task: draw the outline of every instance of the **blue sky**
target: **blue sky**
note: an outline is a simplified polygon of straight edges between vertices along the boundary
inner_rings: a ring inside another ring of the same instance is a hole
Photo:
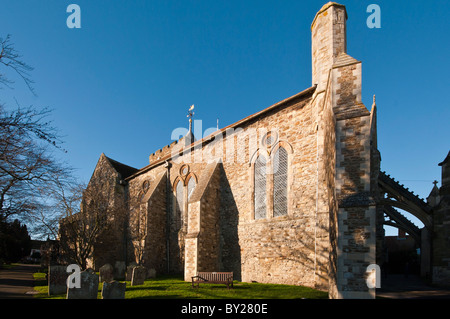
[[[25,61],[36,69],[32,73],[37,96],[32,96],[23,83],[17,79],[14,90],[4,89],[0,90],[0,101],[14,107],[16,99],[20,105],[48,106],[53,109],[52,120],[63,136],[68,154],[57,154],[77,169],[79,178],[87,182],[101,153],[136,168],[147,166],[149,154],[171,142],[171,134],[174,129],[188,125],[186,114],[190,105],[195,104],[195,118],[203,121],[203,128],[215,127],[218,117],[220,127],[226,126],[311,86],[311,41],[310,26],[315,14],[326,1],[263,1],[243,0],[214,1],[198,0],[168,1],[2,0],[0,7],[0,38],[11,33],[13,42]],[[347,53],[363,63],[363,103],[370,109],[373,94],[377,95],[378,117],[378,143],[382,158],[381,168],[425,199],[431,190],[433,180],[441,181],[439,164],[450,150],[450,103],[448,99],[450,64],[448,59],[450,51],[448,2],[443,0],[423,1],[371,1],[355,0],[339,2],[346,5],[349,18],[347,22]],[[367,6],[373,2],[381,7],[381,29],[369,29],[366,24]],[[81,7],[81,29],[68,29],[66,7],[73,2]]]

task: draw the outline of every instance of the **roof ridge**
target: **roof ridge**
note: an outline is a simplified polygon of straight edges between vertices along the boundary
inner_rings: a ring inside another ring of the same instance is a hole
[[[111,165],[122,177],[122,178],[126,178],[131,175],[138,171],[139,169],[136,168],[122,163],[107,156],[103,153],[101,154],[108,160]]]
[[[123,165],[130,168],[138,170],[137,169],[137,168],[131,166],[118,161],[113,159],[112,158],[105,155],[106,158],[110,161],[114,162],[118,164]]]

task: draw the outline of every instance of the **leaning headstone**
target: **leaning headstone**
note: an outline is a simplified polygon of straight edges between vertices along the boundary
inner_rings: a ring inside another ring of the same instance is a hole
[[[99,268],[99,282],[109,282],[114,280],[114,270],[111,264],[106,264]]]
[[[127,266],[126,275],[126,281],[131,281],[132,277],[133,269],[138,265],[134,262],[133,262],[128,265],[130,266]]]
[[[67,288],[67,299],[97,299],[99,280],[99,276],[92,269],[88,269],[80,273],[80,288]]]
[[[126,267],[126,263],[123,261],[117,261],[115,262],[114,271],[114,279],[117,280],[124,280],[125,278]]]
[[[69,274],[66,270],[66,266],[51,265],[49,266],[48,277],[48,295],[52,295],[61,294],[65,293],[67,290],[67,285],[66,281]]]
[[[131,286],[142,285],[144,282],[146,278],[147,274],[147,270],[145,267],[141,266],[137,266],[133,268],[132,278],[131,282]]]
[[[103,284],[102,291],[101,296],[102,294],[102,299],[125,299],[125,297],[126,283],[122,283],[117,281],[114,281],[110,282],[104,282]]]

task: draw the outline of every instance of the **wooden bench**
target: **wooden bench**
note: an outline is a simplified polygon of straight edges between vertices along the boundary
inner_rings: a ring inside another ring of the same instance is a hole
[[[197,288],[198,288],[200,283],[222,284],[226,284],[228,289],[233,288],[233,272],[198,272],[197,275],[192,277],[192,287],[195,288],[195,284],[197,284]]]

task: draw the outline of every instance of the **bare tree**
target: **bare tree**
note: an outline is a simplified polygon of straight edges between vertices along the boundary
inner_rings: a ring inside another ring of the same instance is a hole
[[[57,187],[57,182],[63,183],[71,177],[72,171],[68,166],[55,158],[53,150],[66,151],[61,147],[62,141],[56,129],[49,120],[51,110],[47,108],[39,108],[32,106],[25,108],[18,107],[9,111],[4,105],[0,104],[0,221],[12,217],[34,222],[40,222],[42,226],[51,224],[52,217],[47,215],[48,211],[46,202],[51,195],[49,191]],[[0,38],[0,86],[10,87],[14,83],[7,74],[8,69],[17,74],[34,94],[30,72],[34,69],[21,60],[21,57],[12,44],[9,35],[4,39]]]
[[[30,72],[34,69],[22,60],[22,56],[15,50],[14,46],[11,42],[11,36],[7,34],[6,38],[0,38],[0,62],[6,69],[11,70],[18,75],[25,83],[31,92],[35,94],[33,86],[33,82],[30,76]],[[11,85],[15,82],[6,76],[6,72],[0,72],[0,83],[6,86],[11,88]]]
[[[19,109],[12,111],[6,111],[0,104],[0,219],[5,219],[12,215],[31,215],[40,204],[36,201],[36,195],[40,189],[47,189],[57,177],[61,179],[70,176],[71,170],[53,157],[48,144],[57,146],[58,137],[54,129],[45,119],[48,114],[48,110],[37,110],[31,107],[26,109]]]
[[[60,220],[60,243],[65,255],[72,261],[76,262],[82,269],[86,268],[88,258],[92,257],[93,248],[96,241],[100,234],[107,226],[107,214],[108,208],[107,199],[100,198],[99,194],[88,188],[84,192],[85,199],[82,202],[80,211],[75,214],[70,215]]]
[[[37,204],[33,214],[30,214],[27,219],[33,227],[31,228],[35,236],[48,239],[55,240],[58,238],[60,220],[78,213],[80,209],[82,193],[85,185],[72,178],[62,177],[56,176],[52,183],[48,185],[45,189],[36,190],[36,202]]]

